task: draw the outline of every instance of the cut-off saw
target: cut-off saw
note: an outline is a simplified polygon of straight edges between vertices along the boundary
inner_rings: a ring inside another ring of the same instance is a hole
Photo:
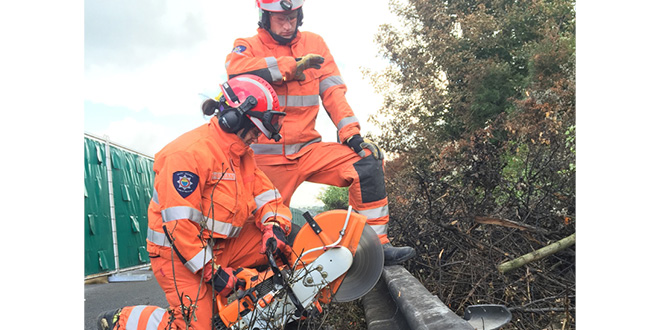
[[[323,312],[321,305],[333,302],[348,302],[362,297],[372,289],[380,278],[384,263],[383,250],[377,234],[366,222],[366,217],[351,211],[350,206],[348,210],[334,210],[321,213],[314,217],[307,213],[303,214],[307,222],[300,228],[293,242],[291,264],[287,261],[278,265],[273,255],[268,251],[269,268],[261,272],[249,288],[239,291],[228,298],[217,296],[217,311],[214,315],[213,324],[216,330],[252,330],[281,329],[291,322]]]

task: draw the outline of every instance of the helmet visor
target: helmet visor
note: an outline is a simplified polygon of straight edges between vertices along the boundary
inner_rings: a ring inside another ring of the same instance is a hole
[[[278,136],[283,123],[283,118],[287,113],[269,110],[264,112],[248,111],[247,113],[251,119],[256,125],[264,134],[268,139],[273,139]]]

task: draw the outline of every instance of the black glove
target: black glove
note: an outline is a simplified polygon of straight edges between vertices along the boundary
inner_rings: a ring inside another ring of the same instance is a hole
[[[346,144],[362,158],[366,157],[366,152],[362,149],[369,149],[372,153],[372,154],[376,159],[381,160],[384,158],[384,154],[378,146],[368,139],[364,139],[358,134],[352,136],[346,140]]]
[[[230,267],[221,268],[221,267],[214,270],[211,261],[203,268],[203,275],[207,283],[211,284],[217,293],[225,297],[230,295],[234,290],[245,289],[246,285],[246,280],[237,277],[236,274],[243,269],[235,270]]]

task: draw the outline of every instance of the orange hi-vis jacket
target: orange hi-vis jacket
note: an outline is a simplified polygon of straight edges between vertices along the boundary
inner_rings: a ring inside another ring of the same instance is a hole
[[[319,35],[304,31],[298,31],[297,36],[287,45],[279,45],[266,30],[259,28],[255,36],[247,38],[240,38],[235,41],[233,50],[228,56],[225,64],[229,78],[239,74],[248,73],[258,75],[272,84],[278,96],[280,104],[287,114],[284,118],[281,133],[283,137],[278,143],[262,137],[251,147],[257,155],[284,155],[288,158],[294,159],[304,154],[303,148],[312,143],[321,141],[321,135],[315,130],[315,122],[320,107],[319,96],[331,119],[338,129],[338,135],[341,142],[360,132],[360,124],[344,96],[347,90],[334,59],[324,41]],[[325,60],[320,69],[309,69],[304,72],[306,80],[292,82],[296,68],[296,58],[300,58],[307,54],[315,54],[323,56]]]
[[[223,252],[214,250],[208,242],[209,238],[223,239],[237,237],[246,221],[253,221],[259,229],[265,222],[276,221],[288,235],[291,227],[291,212],[284,204],[279,192],[263,172],[257,168],[252,151],[237,135],[223,132],[214,116],[210,122],[184,134],[166,146],[156,154],[153,167],[155,172],[153,196],[149,206],[148,221],[147,249],[150,254],[171,259],[172,251],[190,272],[197,273],[209,260]]]

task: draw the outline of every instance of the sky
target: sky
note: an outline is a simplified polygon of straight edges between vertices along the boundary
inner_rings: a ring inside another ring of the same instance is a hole
[[[199,107],[202,101],[219,94],[219,84],[227,79],[224,67],[226,55],[231,51],[235,38],[256,35],[258,12],[254,1],[216,1],[208,0],[186,1],[114,1],[86,0],[84,12],[84,129],[86,133],[101,137],[147,155],[152,156],[171,140],[207,121],[201,114]],[[376,93],[362,73],[360,68],[383,69],[387,63],[378,54],[377,47],[373,40],[379,25],[396,20],[387,8],[387,1],[339,1],[307,1],[304,6],[304,18],[301,30],[315,32],[323,37],[335,59],[348,87],[347,98],[362,126],[363,135],[375,129],[367,118],[379,109],[383,97]],[[291,206],[323,205],[316,198],[323,185],[304,183],[293,196]],[[317,121],[317,129],[322,135],[324,141],[336,141],[336,129],[322,108]]]

